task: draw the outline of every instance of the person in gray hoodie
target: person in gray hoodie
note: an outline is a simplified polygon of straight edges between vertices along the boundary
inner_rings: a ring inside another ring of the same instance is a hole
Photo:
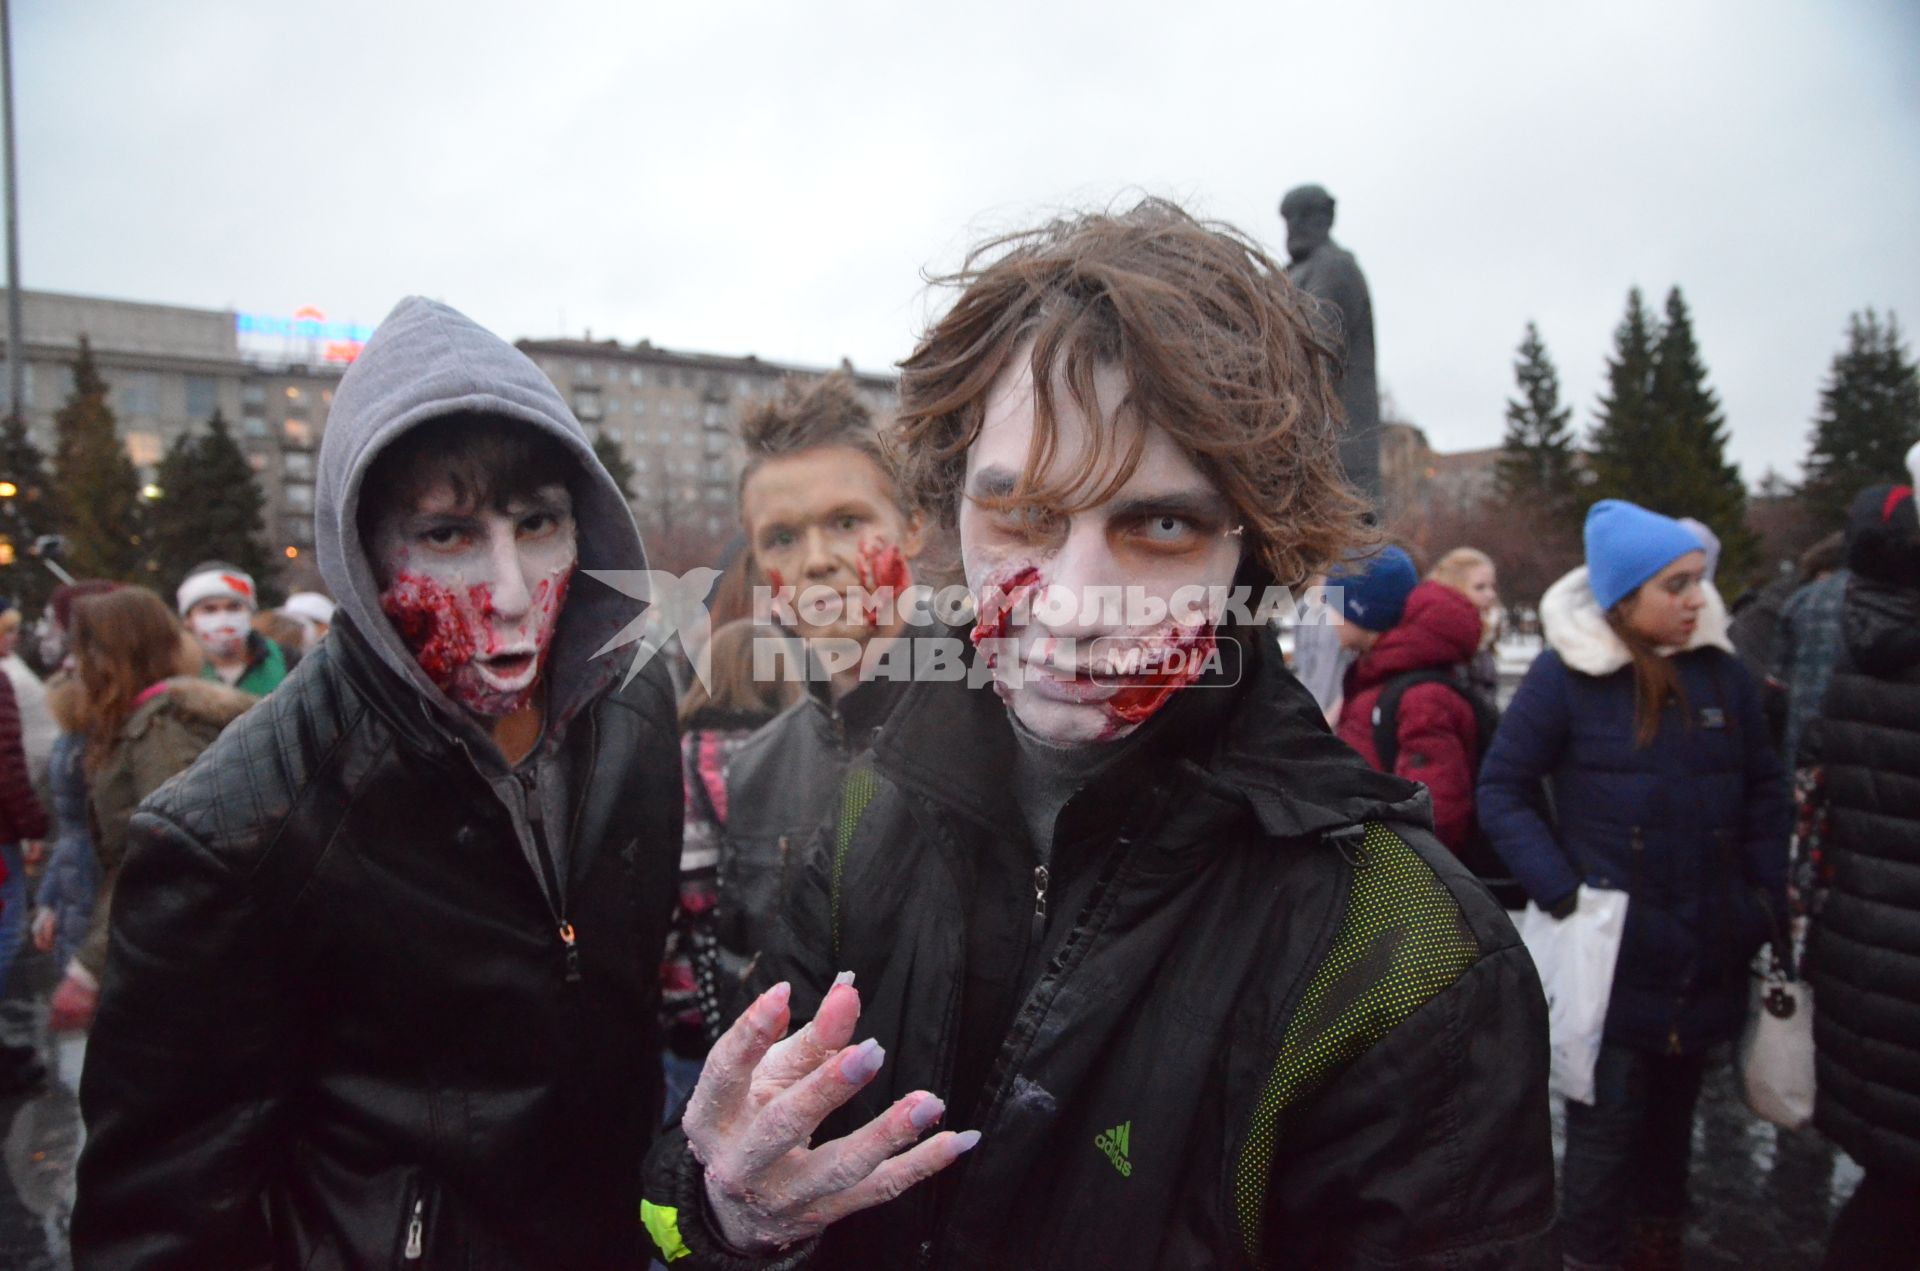
[[[640,611],[626,591],[579,574],[646,568],[630,509],[554,389],[526,357],[446,306],[413,297],[392,311],[340,385],[321,452],[317,534],[320,569],[340,604],[331,635],[276,692],[228,729],[192,768],[154,793],[133,818],[81,1101],[88,1126],[72,1234],[77,1268],[438,1266],[632,1268],[640,1257],[639,1179],[659,1100],[658,969],[674,894],[682,805],[671,687],[659,662],[632,672],[615,648]]]

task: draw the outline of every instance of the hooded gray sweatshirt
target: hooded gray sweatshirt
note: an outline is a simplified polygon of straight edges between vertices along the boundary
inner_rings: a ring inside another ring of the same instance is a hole
[[[453,414],[475,414],[521,422],[558,441],[581,468],[572,486],[580,570],[645,570],[645,554],[629,505],[594,453],[588,437],[544,374],[523,353],[444,304],[415,296],[402,300],[380,325],[336,390],[321,448],[317,489],[316,538],[320,570],[340,609],[386,665],[417,691],[422,709],[463,747],[507,806],[531,863],[541,873],[529,818],[564,807],[569,777],[554,759],[564,727],[625,667],[623,650],[596,659],[593,654],[640,613],[641,603],[589,577],[577,577],[560,618],[546,667],[545,735],[516,780],[487,732],[428,679],[381,610],[378,587],[358,527],[359,498],[366,473],[383,450],[416,426]],[[565,850],[564,834],[550,840],[556,856]],[[565,877],[565,859],[554,860],[560,879]],[[525,797],[529,785],[540,793],[533,801]]]

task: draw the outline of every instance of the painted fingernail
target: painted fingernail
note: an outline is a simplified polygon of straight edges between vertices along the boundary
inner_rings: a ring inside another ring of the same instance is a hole
[[[955,1136],[956,1152],[962,1154],[973,1149],[980,1142],[981,1134],[977,1129],[971,1129],[960,1133]]]
[[[832,983],[836,986],[849,986],[853,984],[855,979],[855,973],[850,970],[846,970],[837,974]]]
[[[790,995],[790,984],[783,981],[764,993],[756,1003],[754,1009],[757,1023],[764,1028],[770,1029],[777,1026],[780,1014],[787,1009]]]
[[[944,1113],[945,1105],[938,1097],[930,1096],[914,1106],[910,1112],[910,1122],[916,1130],[923,1130],[934,1124]]]
[[[869,1038],[841,1061],[841,1074],[846,1081],[857,1084],[865,1081],[877,1073],[884,1061],[885,1052],[876,1039]]]

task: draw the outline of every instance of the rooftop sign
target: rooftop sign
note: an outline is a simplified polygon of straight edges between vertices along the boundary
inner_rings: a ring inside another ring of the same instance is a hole
[[[236,336],[244,353],[281,361],[348,363],[356,359],[374,329],[370,324],[329,321],[320,309],[304,305],[289,316],[241,312],[236,314]]]

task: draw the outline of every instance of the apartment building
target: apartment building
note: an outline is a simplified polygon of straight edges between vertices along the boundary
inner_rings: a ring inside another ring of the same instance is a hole
[[[775,392],[786,377],[819,378],[829,370],[768,362],[752,355],[729,356],[668,350],[645,340],[626,346],[614,340],[522,339],[517,344],[550,378],[589,433],[614,440],[634,468],[633,503],[643,533],[722,542],[738,527],[737,486],[742,460],[736,428],[747,405]],[[856,371],[842,363],[881,427],[892,421],[897,383],[892,375]]]
[[[314,457],[335,387],[368,330],[332,322],[311,309],[283,317],[24,290],[22,297],[24,376],[21,413],[37,446],[51,458],[56,442],[54,416],[72,391],[72,369],[84,334],[109,390],[109,402],[130,459],[149,483],[163,454],[181,435],[203,426],[216,411],[225,419],[261,483],[267,538],[287,559],[282,581],[290,587],[315,585],[319,579],[312,562]],[[0,360],[0,409],[10,408],[10,377]],[[4,350],[5,312],[0,306],[0,350]],[[155,487],[150,496],[164,499],[166,492]]]

